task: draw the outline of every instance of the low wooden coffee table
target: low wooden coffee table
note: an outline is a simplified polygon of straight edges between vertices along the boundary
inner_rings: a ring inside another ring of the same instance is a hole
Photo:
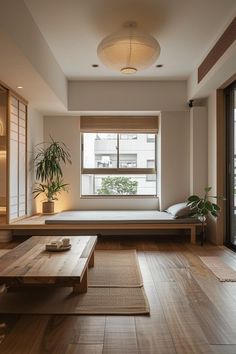
[[[71,250],[62,252],[50,252],[45,250],[45,245],[50,242],[58,240],[62,238],[61,236],[34,236],[24,242],[0,258],[0,285],[5,284],[8,289],[14,288],[21,288],[27,286],[52,286],[73,287],[73,293],[83,293],[87,291],[87,273],[88,267],[94,266],[94,252],[97,240],[97,236],[70,236],[72,246]]]

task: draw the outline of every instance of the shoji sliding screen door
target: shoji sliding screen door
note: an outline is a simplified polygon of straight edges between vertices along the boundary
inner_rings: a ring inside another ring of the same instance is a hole
[[[9,100],[9,157],[8,162],[9,180],[8,178],[9,186],[9,207],[8,214],[9,222],[13,221],[13,220],[24,216],[27,214],[26,205],[26,148],[27,116],[27,108],[26,104],[10,93]]]

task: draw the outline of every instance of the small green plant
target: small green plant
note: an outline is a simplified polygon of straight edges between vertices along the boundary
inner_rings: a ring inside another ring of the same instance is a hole
[[[217,204],[210,201],[209,199],[223,199],[222,197],[209,195],[210,190],[211,191],[212,187],[208,187],[204,188],[204,197],[200,197],[196,195],[193,195],[188,198],[187,203],[187,204],[193,212],[194,216],[200,218],[198,219],[206,217],[209,213],[214,217],[218,217],[218,215],[221,209],[220,208]]]
[[[34,198],[36,198],[41,194],[45,194],[47,201],[53,201],[58,200],[57,195],[61,193],[63,191],[67,191],[67,188],[68,184],[64,184],[63,180],[58,179],[57,181],[52,181],[48,184],[44,184],[40,183],[36,184],[36,185],[33,192],[34,196]]]
[[[33,192],[35,198],[41,194],[45,194],[47,201],[57,200],[57,195],[61,193],[62,191],[66,191],[68,184],[64,183],[63,178],[62,164],[71,163],[71,159],[69,151],[65,144],[55,141],[50,136],[51,140],[49,143],[42,143],[37,146],[38,151],[33,161],[36,168],[36,179],[40,181],[39,183],[36,183]]]
[[[209,193],[212,189],[212,187],[206,187],[205,186],[204,191],[205,192],[203,197],[200,197],[196,195],[192,195],[188,198],[187,203],[188,207],[189,206],[192,211],[192,216],[197,217],[201,223],[202,227],[202,239],[201,243],[203,244],[203,240],[205,232],[205,224],[207,216],[210,214],[215,218],[217,218],[221,210],[221,209],[217,204],[210,201],[210,199],[216,199],[214,200],[223,199],[223,200],[226,198],[219,196],[215,196],[209,195]]]

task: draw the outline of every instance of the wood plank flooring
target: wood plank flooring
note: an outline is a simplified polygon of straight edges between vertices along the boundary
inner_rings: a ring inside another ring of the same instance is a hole
[[[128,239],[123,238],[103,239],[98,242],[97,249],[137,249],[140,267],[142,272],[145,288],[151,308],[151,316],[0,316],[0,354],[6,354],[66,354],[178,354],[236,354],[236,283],[221,283],[215,277],[204,265],[198,255],[219,255],[225,263],[236,269],[236,254],[224,247],[218,247],[208,244],[203,247],[187,243],[159,242],[152,238],[140,238],[135,241],[133,236]],[[10,246],[4,246],[4,252]]]

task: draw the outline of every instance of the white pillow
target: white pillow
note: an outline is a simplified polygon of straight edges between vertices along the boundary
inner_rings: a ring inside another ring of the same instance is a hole
[[[166,209],[166,212],[170,214],[175,218],[181,218],[188,217],[190,215],[191,211],[189,205],[188,207],[186,202],[182,202],[184,203],[179,203],[172,205]]]

